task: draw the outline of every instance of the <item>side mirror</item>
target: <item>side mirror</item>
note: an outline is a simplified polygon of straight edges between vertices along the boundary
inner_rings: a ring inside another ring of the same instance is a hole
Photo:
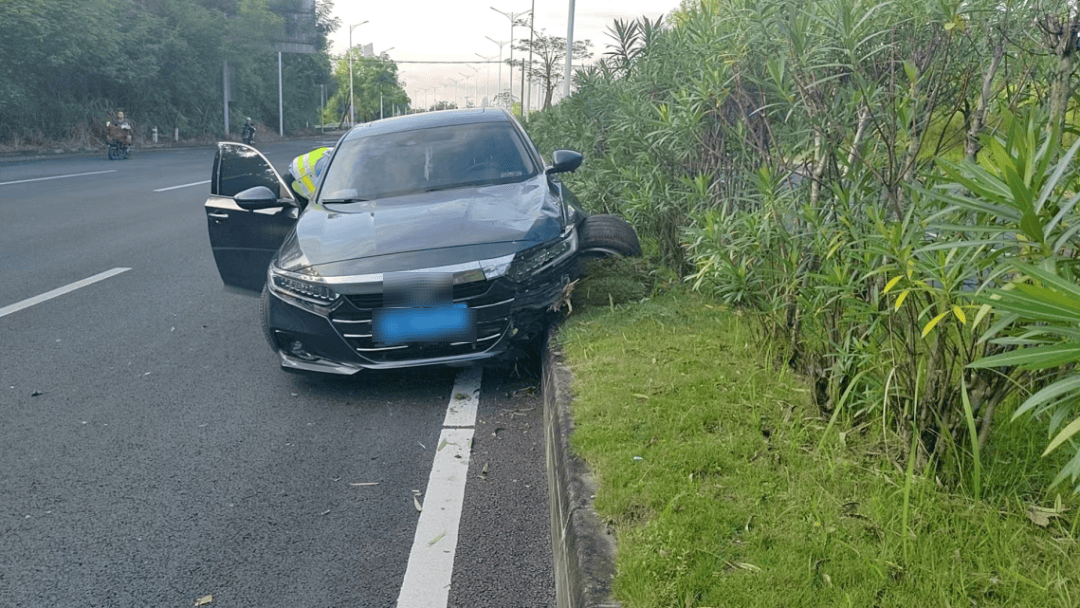
[[[553,165],[547,169],[547,174],[552,174],[566,172],[572,172],[578,168],[583,162],[583,155],[579,152],[567,150],[555,150],[552,155]]]
[[[236,194],[233,199],[238,206],[246,210],[254,210],[278,207],[291,203],[291,201],[280,201],[271,189],[265,186],[255,186],[242,191]]]

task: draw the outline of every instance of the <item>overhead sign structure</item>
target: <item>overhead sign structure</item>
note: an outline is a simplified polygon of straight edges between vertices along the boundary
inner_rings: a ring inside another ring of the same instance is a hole
[[[283,118],[283,84],[282,53],[312,54],[316,52],[317,32],[316,26],[317,18],[314,0],[299,0],[299,11],[275,13],[285,20],[283,37],[269,47],[278,53],[279,101],[279,134],[284,137]],[[224,120],[225,132],[229,133],[229,104],[231,100],[231,73],[226,61],[223,71],[223,82]]]

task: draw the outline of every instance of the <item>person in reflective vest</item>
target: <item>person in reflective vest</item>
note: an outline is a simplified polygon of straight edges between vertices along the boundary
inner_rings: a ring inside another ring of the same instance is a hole
[[[306,201],[310,200],[315,191],[319,176],[329,159],[329,153],[334,149],[322,147],[295,158],[289,165],[289,174],[292,179],[290,185],[292,190]]]

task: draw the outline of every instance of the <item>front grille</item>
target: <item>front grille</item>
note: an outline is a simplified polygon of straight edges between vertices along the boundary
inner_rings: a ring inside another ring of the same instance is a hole
[[[454,285],[453,290],[453,300],[456,302],[467,301],[483,295],[492,287],[492,281],[475,281],[468,283]],[[381,292],[379,293],[352,295],[345,296],[346,300],[355,307],[359,309],[369,309],[378,308],[383,306],[383,296]]]
[[[428,343],[388,346],[376,344],[372,339],[372,310],[382,306],[382,293],[346,296],[344,303],[331,312],[330,319],[335,328],[353,350],[367,359],[378,362],[389,362],[451,356],[482,352],[491,348],[508,329],[510,312],[514,301],[514,294],[491,281],[479,281],[454,286],[453,297],[455,303],[464,303],[476,311],[477,327],[476,342],[460,343]]]

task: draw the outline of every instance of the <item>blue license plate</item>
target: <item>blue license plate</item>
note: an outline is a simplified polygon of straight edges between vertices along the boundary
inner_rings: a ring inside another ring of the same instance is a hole
[[[462,303],[428,308],[379,308],[373,310],[372,327],[372,338],[377,344],[392,345],[411,343],[429,343],[472,342],[476,341],[476,315],[474,310]]]

